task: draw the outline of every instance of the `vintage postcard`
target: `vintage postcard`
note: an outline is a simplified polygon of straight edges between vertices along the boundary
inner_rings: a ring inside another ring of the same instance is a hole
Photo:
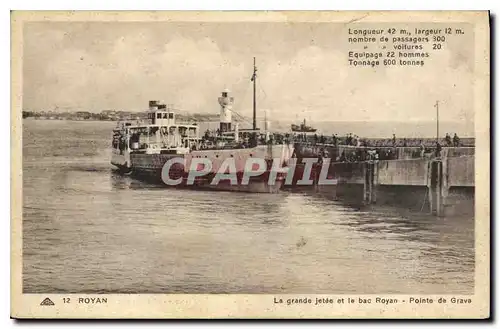
[[[484,319],[490,316],[490,34],[489,12],[12,12],[12,212],[11,317],[18,318],[270,318],[332,319],[343,318],[415,318]]]

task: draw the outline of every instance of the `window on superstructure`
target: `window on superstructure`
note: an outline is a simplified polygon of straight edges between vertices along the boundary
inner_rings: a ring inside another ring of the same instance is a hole
[[[174,118],[174,114],[173,113],[169,113],[169,119],[173,119]]]
[[[228,93],[226,92],[222,92],[222,97],[227,97]]]
[[[163,113],[163,119],[167,119],[168,117],[168,113]]]
[[[157,119],[161,119],[161,113],[157,113]]]

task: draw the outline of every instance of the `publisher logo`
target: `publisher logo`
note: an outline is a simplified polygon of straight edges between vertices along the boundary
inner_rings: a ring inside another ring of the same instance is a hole
[[[49,298],[48,297],[44,299],[40,304],[42,306],[53,306],[55,305],[53,301]]]

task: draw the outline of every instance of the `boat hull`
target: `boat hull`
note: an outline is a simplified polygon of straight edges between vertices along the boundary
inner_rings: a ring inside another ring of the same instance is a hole
[[[130,155],[131,163],[131,171],[133,175],[146,178],[157,183],[163,183],[162,176],[163,165],[169,160],[175,158],[183,158],[183,155],[173,154],[149,154],[133,153]],[[172,165],[169,171],[169,177],[172,179],[176,179],[184,176],[184,166]]]
[[[269,161],[274,158],[282,162],[289,160],[293,151],[288,145],[276,145],[272,146],[264,146],[250,149],[216,150],[206,150],[194,151],[186,155],[172,154],[156,154],[134,153],[130,155],[132,173],[136,176],[145,178],[155,183],[163,184],[169,186],[163,181],[162,174],[163,167],[168,160],[175,158],[182,158],[185,164],[174,163],[169,170],[169,178],[173,180],[181,179],[179,184],[171,185],[177,187],[226,191],[261,193],[278,193],[282,187],[286,176],[286,169],[274,172],[270,165],[261,175],[250,177],[247,184],[242,184],[243,170],[242,164],[250,157],[258,157]],[[201,158],[210,160],[213,164],[212,172],[205,175],[196,177],[189,185],[188,178],[190,174],[189,169],[194,158]],[[236,173],[237,181],[232,183],[231,181],[227,180],[214,181],[217,172],[220,168],[221,163],[228,158],[235,159],[237,169]],[[269,177],[272,173],[275,178],[269,185]]]

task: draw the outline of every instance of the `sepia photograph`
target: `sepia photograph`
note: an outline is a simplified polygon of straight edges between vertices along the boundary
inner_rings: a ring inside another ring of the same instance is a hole
[[[489,12],[140,12],[13,12],[12,139],[12,296],[14,317],[140,318],[239,317],[272,318],[383,317],[485,318],[489,316],[489,117]]]

